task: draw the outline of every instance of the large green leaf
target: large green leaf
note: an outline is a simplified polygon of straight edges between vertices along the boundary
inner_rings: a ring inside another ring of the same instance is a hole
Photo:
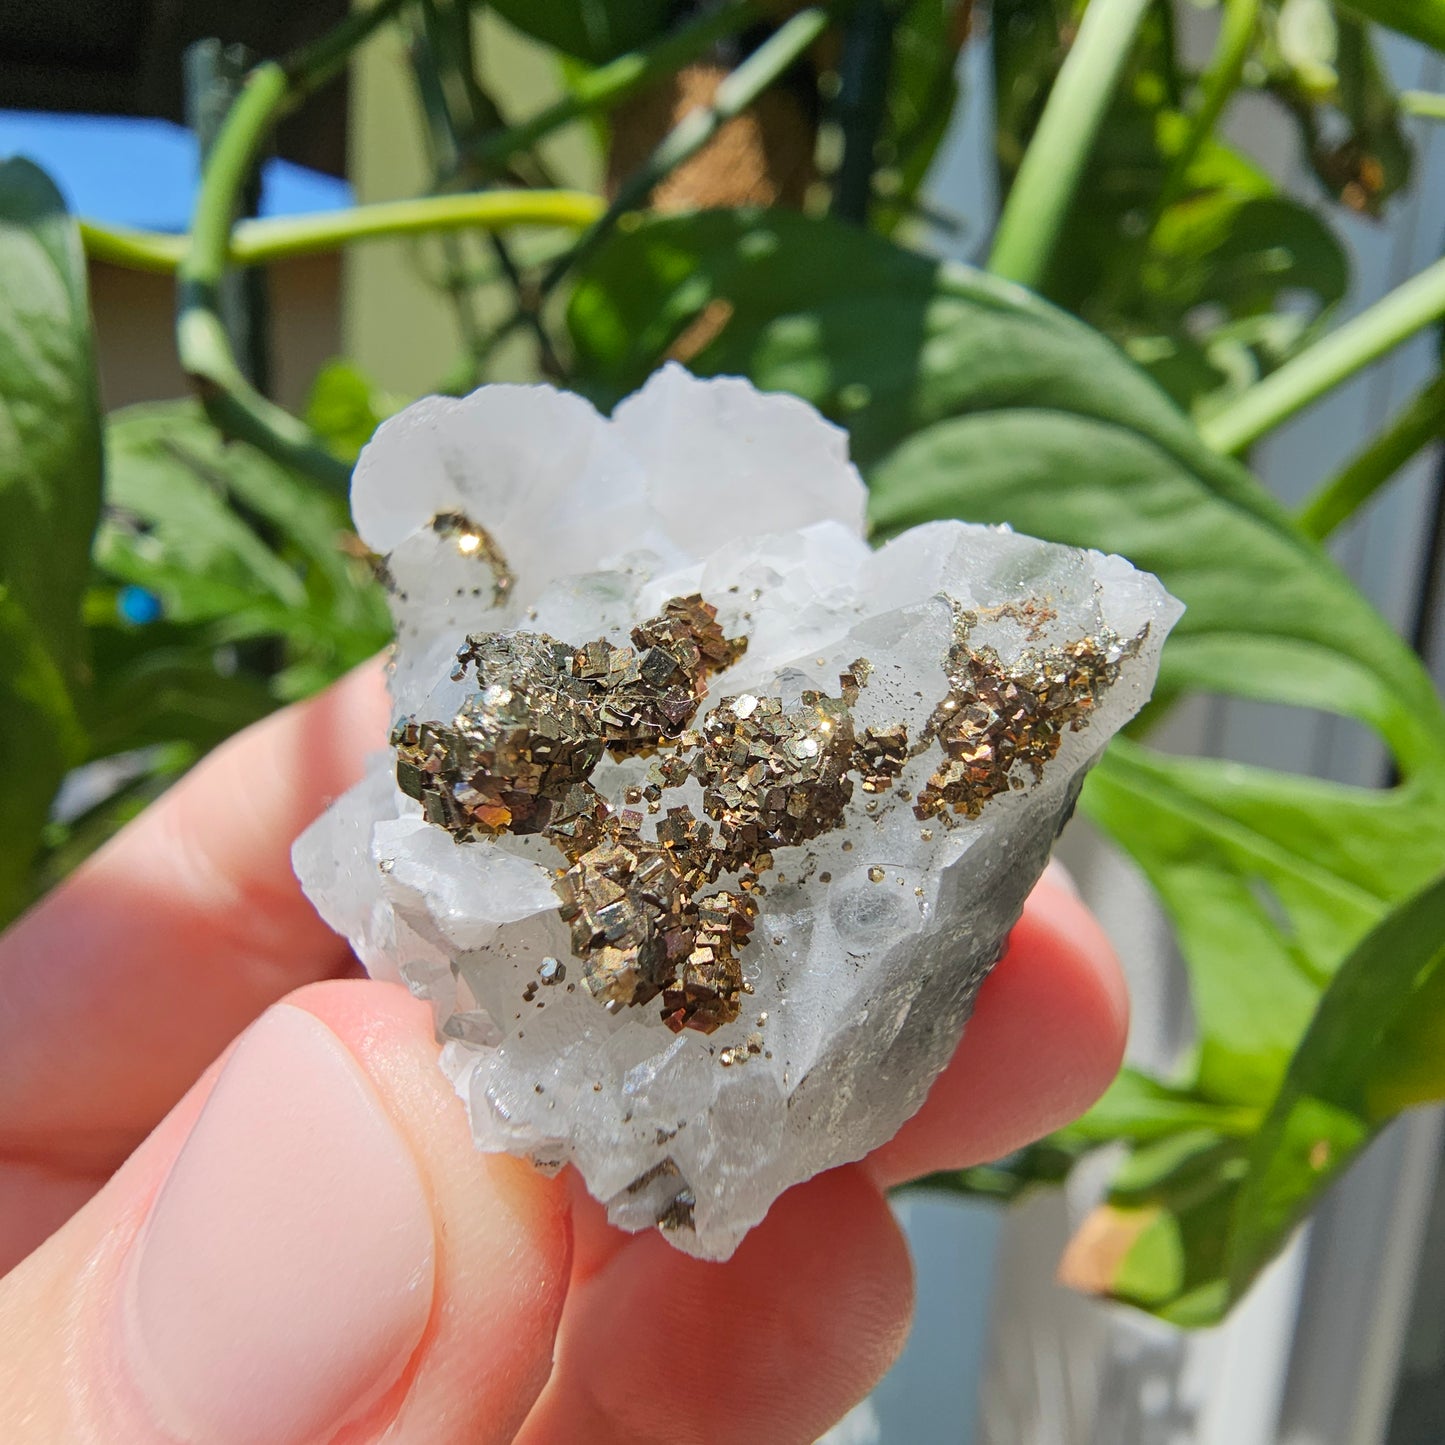
[[[0,923],[25,901],[27,872],[56,786],[83,749],[77,697],[83,683],[85,652],[80,606],[88,573],[90,540],[99,504],[102,460],[96,386],[85,286],[84,259],[76,229],[57,190],[40,170],[23,159],[0,163],[0,822],[5,841],[0,851]]]
[[[1159,575],[1188,607],[1166,651],[1160,693],[1223,692],[1358,717],[1391,746],[1403,781],[1377,792],[1210,761],[1166,757],[1136,744],[1118,743],[1091,777],[1082,804],[1145,869],[1173,919],[1192,980],[1201,1041],[1193,1073],[1173,1087],[1135,1082],[1080,1127],[1079,1138],[1132,1138],[1138,1149],[1111,1209],[1123,1210],[1130,1273],[1095,1283],[1148,1308],[1197,1324],[1226,1306],[1227,1229],[1244,1169],[1241,1127],[1271,1105],[1322,993],[1352,947],[1400,900],[1445,868],[1445,714],[1420,663],[1319,548],[1304,538],[1241,466],[1210,451],[1180,412],[1107,339],[1025,292],[961,268],[935,264],[868,235],[795,216],[708,214],[648,221],[600,254],[574,295],[570,319],[585,373],[603,397],[629,389],[668,351],[681,352],[699,372],[742,371],[762,386],[798,392],[850,427],[881,534],[941,516],[1011,524],[1036,535],[1121,553]],[[1165,1146],[1194,1139],[1201,1153],[1176,1161]]]
[[[1384,1122],[1404,1108],[1445,1098],[1445,1050],[1441,1049],[1445,1001],[1445,876],[1439,876],[1390,914],[1356,948],[1326,990],[1250,1153],[1250,1171],[1241,1190],[1231,1236],[1231,1281],[1236,1291],[1243,1288],[1295,1225],[1322,1185],[1334,1179]]]

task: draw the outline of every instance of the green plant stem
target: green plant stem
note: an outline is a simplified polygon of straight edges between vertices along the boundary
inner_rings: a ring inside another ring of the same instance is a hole
[[[577,245],[545,274],[541,282],[541,295],[549,295],[563,277],[605,238],[621,215],[636,207],[660,181],[702,149],[725,123],[746,110],[762,93],[777,81],[824,31],[829,20],[825,9],[814,7],[796,13],[720,83],[710,104],[690,110],[661,141],[639,168],[624,181],[602,216],[580,237]]]
[[[373,204],[340,211],[239,222],[232,231],[226,260],[232,265],[260,265],[304,255],[327,253],[356,242],[466,228],[491,230],[521,226],[542,226],[581,229],[595,221],[604,211],[604,202],[594,194],[578,191],[507,191],[442,196]],[[187,236],[116,227],[82,219],[79,224],[85,250],[90,257],[135,270],[173,275],[187,249]]]
[[[423,25],[411,41],[411,61],[422,111],[426,122],[433,170],[432,193],[463,189],[459,174],[460,136],[476,134],[484,125],[482,102],[474,92],[469,15],[464,10],[459,14],[449,0],[419,0]],[[464,254],[460,237],[448,233],[440,239],[444,266],[443,285],[451,300],[469,369],[466,380],[473,386],[480,380],[486,341],[476,295],[465,274]]]
[[[213,422],[226,435],[250,442],[282,463],[299,468],[331,487],[344,487],[350,469],[330,454],[304,423],[260,394],[243,376],[218,310],[219,283],[227,267],[230,235],[238,199],[267,134],[293,98],[287,71],[277,63],[265,63],[252,71],[224,120],[203,171],[189,241],[177,270],[178,306],[176,333],[178,356]]]
[[[1445,316],[1445,260],[1439,260],[1243,393],[1222,412],[1201,424],[1201,433],[1210,446],[1225,454],[1239,453],[1277,426],[1423,328]]]
[[[507,130],[501,112],[478,78],[470,10],[464,0],[421,0],[426,44],[418,47],[416,61],[429,64],[436,94],[428,108],[438,173],[435,191],[477,187],[495,181],[495,174],[469,158],[471,149],[487,134]],[[492,231],[488,236],[490,248],[511,291],[516,311],[524,317],[536,344],[539,369],[548,380],[561,380],[565,370],[529,284],[502,235]],[[470,290],[460,243],[455,240],[448,251],[448,284],[460,313],[473,308],[474,293]],[[474,374],[478,381],[493,342],[482,338],[473,311],[463,331]],[[423,99],[429,87],[422,76]]]
[[[378,0],[367,10],[357,10],[325,36],[280,62],[267,62],[252,70],[221,124],[204,164],[187,245],[177,267],[178,314],[175,328],[178,356],[212,420],[224,434],[250,442],[284,464],[300,468],[325,484],[343,487],[350,469],[330,454],[305,424],[261,395],[243,375],[219,312],[220,284],[229,262],[230,240],[242,191],[252,173],[267,135],[285,112],[343,68],[355,47],[403,8],[407,0]]]
[[[130,270],[165,275],[173,275],[184,256],[187,244],[185,236],[110,225],[82,218],[77,222],[83,246],[88,257]]]
[[[1222,19],[1214,53],[1200,80],[1198,105],[1189,117],[1189,129],[1179,150],[1171,161],[1155,210],[1156,226],[1159,217],[1183,195],[1190,168],[1204,143],[1212,134],[1221,114],[1238,87],[1258,24],[1259,0],[1224,0]]]
[[[591,224],[605,209],[601,198],[584,191],[544,191],[498,190],[376,203],[339,212],[248,222],[237,227],[231,254],[237,264],[258,264],[287,257],[330,251],[356,241],[470,228],[492,231],[518,226],[554,226],[579,229]]]
[[[1001,277],[1037,289],[1045,275],[1092,146],[1150,0],[1090,0],[1073,45],[1058,74],[1033,137],[1024,156],[1002,212],[989,259],[988,270]]]
[[[837,105],[844,152],[833,184],[832,214],[857,225],[865,225],[872,196],[876,149],[885,114],[892,59],[895,12],[886,0],[859,0],[847,21],[841,67],[842,84]]]
[[[1445,121],[1445,94],[1413,90],[1400,92],[1398,99],[1399,106],[1406,113],[1437,121]]]
[[[1431,379],[1392,420],[1388,427],[1307,500],[1297,515],[1298,525],[1310,536],[1321,541],[1365,504],[1374,494],[1427,445],[1445,435],[1445,373]]]
[[[327,34],[287,55],[279,64],[287,79],[289,92],[295,101],[301,99],[330,80],[346,66],[352,52],[384,23],[399,13],[410,0],[377,0],[367,9],[358,8]]]
[[[619,57],[579,80],[570,94],[508,130],[479,141],[466,152],[473,163],[487,170],[496,170],[517,153],[528,150],[551,133],[581,118],[609,110],[655,79],[674,72],[706,52],[717,43],[758,18],[759,12],[753,3],[730,4],[691,23],[651,47]]]

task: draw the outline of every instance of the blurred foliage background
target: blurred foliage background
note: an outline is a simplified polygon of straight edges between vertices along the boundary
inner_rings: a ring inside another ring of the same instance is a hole
[[[1158,574],[1186,604],[1152,707],[1091,777],[1081,806],[1139,865],[1171,917],[1190,976],[1198,1043],[1168,1078],[1127,1070],[1085,1120],[1017,1156],[930,1184],[1000,1198],[1062,1178],[1084,1153],[1112,1144],[1121,1156],[1110,1193],[1069,1250],[1070,1280],[1188,1325],[1219,1319],[1373,1134],[1401,1110],[1445,1095],[1445,713],[1420,661],[1331,561],[1321,542],[1441,433],[1445,383],[1436,376],[1290,515],[1249,474],[1251,445],[1445,313],[1445,262],[1341,326],[1335,316],[1351,280],[1340,214],[1389,218],[1392,198],[1418,183],[1401,114],[1445,115],[1445,97],[1394,94],[1376,54],[1381,26],[1445,49],[1445,0],[1221,0],[1202,61],[1180,45],[1184,0],[715,0],[383,0],[278,60],[213,65],[212,124],[192,226],[185,238],[121,230],[68,216],[51,180],[23,158],[0,167],[0,920],[52,885],[210,748],[271,709],[316,690],[386,644],[389,618],[345,511],[349,465],[421,367],[433,389],[460,393],[491,379],[550,379],[609,407],[667,358],[800,394],[849,430],[879,538],[934,516],[1005,522],[1043,537],[1116,551]],[[1349,715],[1377,733],[1392,762],[1377,788],[1354,787],[1156,749],[1149,732],[1181,699],[1207,692]],[[277,124],[349,67],[362,94],[406,94],[413,131],[398,132],[395,105],[358,106],[351,172],[365,206],[324,216],[245,220],[247,190]],[[373,298],[348,337],[355,355],[322,368],[299,414],[267,396],[258,277],[282,259],[352,247],[350,282]],[[176,279],[176,352],[193,394],[102,414],[85,288],[86,257]],[[935,259],[924,240],[958,225],[929,202],[928,171],[959,105],[959,53],[990,36],[998,217],[970,218],[987,240],[975,269]],[[1292,128],[1314,181],[1309,197],[1287,196],[1220,123],[1248,95]],[[391,348],[404,313],[426,354]]]

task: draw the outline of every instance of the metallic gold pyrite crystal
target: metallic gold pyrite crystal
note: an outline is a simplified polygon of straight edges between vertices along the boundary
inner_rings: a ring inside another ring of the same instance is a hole
[[[1077,728],[1142,639],[1123,644],[1109,636],[1025,651],[1008,667],[991,647],[972,648],[968,637],[981,619],[956,605],[946,671],[950,687],[912,750],[903,723],[857,730],[851,710],[875,669],[861,657],[839,676],[840,697],[808,689],[790,709],[781,697],[745,693],[721,699],[696,733],[687,731],[706,694],[706,678],[733,665],[746,651],[746,638],[725,638],[714,606],[695,594],[666,601],[661,614],[633,627],[630,649],[600,640],[577,646],[528,632],[470,635],[457,651],[453,681],[475,669],[477,690],[449,724],[405,718],[392,731],[399,787],[422,804],[425,817],[463,843],[507,832],[547,836],[570,863],[554,884],[586,988],[612,1010],[661,998],[668,1027],[709,1033],[739,1017],[745,987],[740,956],[753,929],[759,878],[774,867],[776,853],[842,828],[857,772],[865,794],[886,791],[913,755],[939,741],[945,758],[913,805],[920,820],[950,813],[976,818],[990,797],[1024,785],[1017,768],[1039,777],[1067,729]],[[668,809],[652,840],[643,836],[644,814],[632,807],[615,810],[589,781],[603,756],[643,755],[663,747],[672,753],[627,800],[657,813],[663,791],[696,779],[709,825],[683,806]],[[737,875],[737,889],[704,892],[725,875]],[[1028,617],[1034,633],[1047,618]]]

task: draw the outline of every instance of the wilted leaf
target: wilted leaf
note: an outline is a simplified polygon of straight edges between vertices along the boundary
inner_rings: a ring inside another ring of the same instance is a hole
[[[1147,19],[1093,146],[1047,273],[1039,290],[1119,342],[1181,406],[1202,417],[1299,351],[1344,293],[1348,280],[1347,254],[1323,218],[1280,192],[1267,172],[1213,133],[1197,135],[1194,117],[1200,103],[1178,63],[1175,38],[1160,6]],[[1006,191],[1077,28],[1075,6],[1055,0],[1009,0],[1003,31],[996,11],[994,53],[998,109],[999,184]],[[1335,30],[1326,0],[1290,0],[1291,13],[1318,4]]]
[[[1332,62],[1333,85],[1323,86],[1317,63],[1301,71],[1291,64],[1288,51],[1277,44],[1267,86],[1295,118],[1308,162],[1328,194],[1352,211],[1379,216],[1388,200],[1409,182],[1414,154],[1402,124],[1397,95],[1376,52],[1369,28],[1353,14],[1342,10],[1336,14],[1336,41]],[[1438,8],[1439,0],[1422,1],[1418,9],[1423,18]],[[1379,8],[1397,9],[1391,0]],[[1416,8],[1407,0],[1398,9]]]

